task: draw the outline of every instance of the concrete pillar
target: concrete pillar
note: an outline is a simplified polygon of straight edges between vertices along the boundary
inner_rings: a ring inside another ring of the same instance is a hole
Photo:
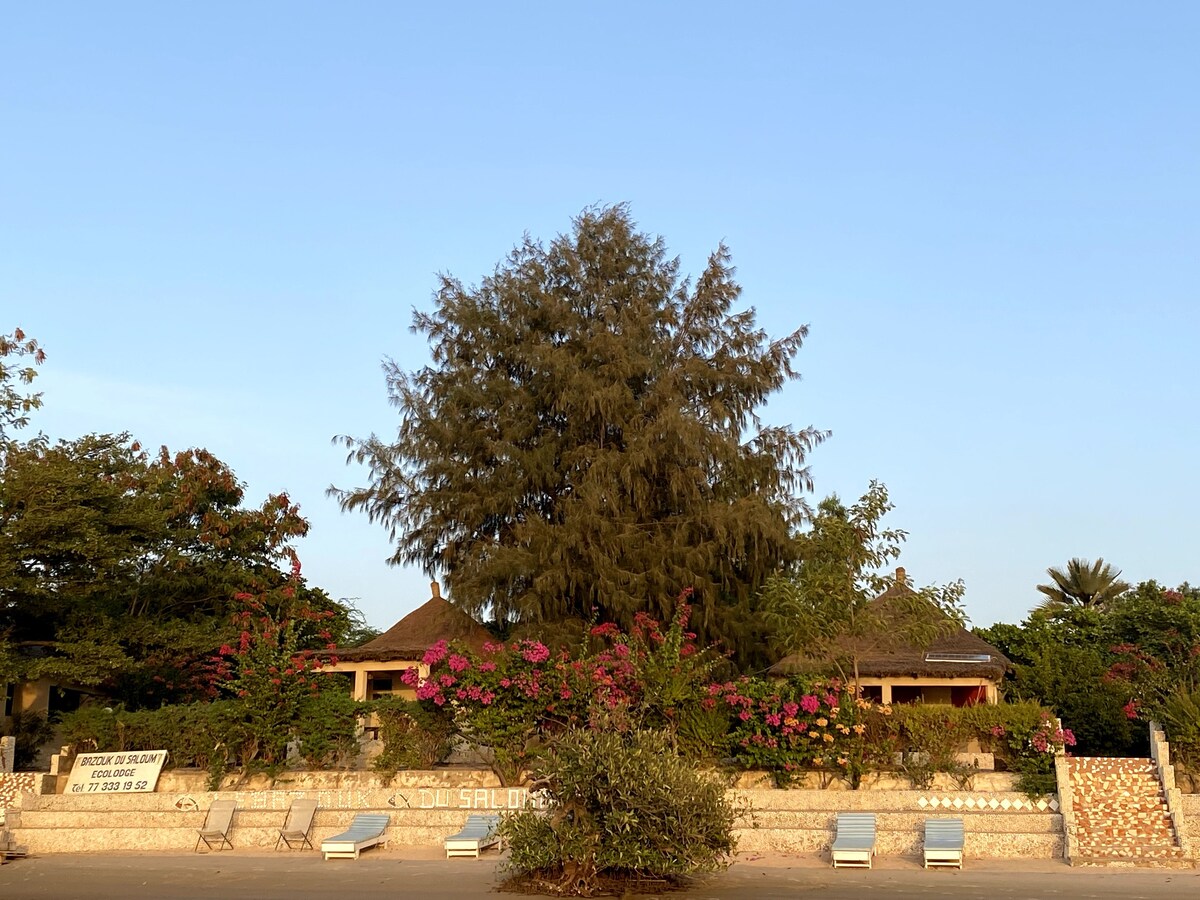
[[[355,700],[362,701],[367,699],[367,692],[368,674],[366,670],[360,669],[354,672],[354,692],[353,696]]]
[[[885,680],[882,684],[881,689],[881,702],[884,704],[892,704],[892,687],[891,683]]]
[[[14,771],[16,738],[12,736],[0,737],[0,773],[11,773]]]

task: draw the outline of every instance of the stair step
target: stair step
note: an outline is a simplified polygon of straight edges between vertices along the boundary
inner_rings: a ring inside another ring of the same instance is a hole
[[[1085,757],[1068,759],[1068,769],[1074,800],[1075,844],[1071,865],[1137,866],[1191,865],[1178,840],[1155,765],[1147,759]]]

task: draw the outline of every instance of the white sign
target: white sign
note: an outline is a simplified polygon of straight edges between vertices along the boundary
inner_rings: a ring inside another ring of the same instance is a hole
[[[71,794],[153,792],[159,775],[167,757],[167,750],[157,750],[77,755],[65,792]]]

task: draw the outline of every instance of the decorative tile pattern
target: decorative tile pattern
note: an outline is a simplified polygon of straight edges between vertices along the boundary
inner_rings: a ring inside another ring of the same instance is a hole
[[[1094,758],[1073,758],[1067,761],[1073,797],[1077,854],[1081,861],[1117,864],[1148,864],[1187,859],[1172,823],[1156,768],[1146,759]]]
[[[40,773],[23,772],[21,773],[0,773],[0,812],[8,807],[14,806],[18,795],[24,793],[36,793],[36,780]]]
[[[921,809],[947,809],[975,811],[1026,812],[1056,813],[1061,809],[1057,797],[1041,798],[1035,801],[1019,797],[1012,798],[1008,797],[998,800],[994,797],[982,796],[940,795],[928,796],[922,795],[916,802]]]

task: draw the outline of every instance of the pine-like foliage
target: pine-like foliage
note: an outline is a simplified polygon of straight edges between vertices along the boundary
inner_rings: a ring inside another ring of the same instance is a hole
[[[598,615],[628,627],[639,610],[665,618],[681,589],[694,588],[695,624],[709,637],[721,631],[731,609],[749,603],[762,580],[790,557],[793,527],[805,509],[799,492],[812,489],[805,454],[826,436],[813,428],[764,427],[755,410],[795,375],[792,365],[807,328],[773,341],[756,324],[754,312],[731,310],[740,293],[725,246],[719,247],[694,285],[680,276],[678,259],[667,259],[663,241],[638,232],[625,206],[586,210],[548,247],[527,237],[477,288],[442,275],[433,313],[415,313],[413,329],[431,344],[432,364],[409,373],[391,359],[385,365],[390,395],[402,418],[395,440],[343,438],[352,459],[369,466],[369,486],[336,492],[344,509],[359,509],[390,528],[397,547],[391,562],[420,565],[431,577],[443,576],[455,601],[475,614],[490,612],[503,622],[552,622]]]

